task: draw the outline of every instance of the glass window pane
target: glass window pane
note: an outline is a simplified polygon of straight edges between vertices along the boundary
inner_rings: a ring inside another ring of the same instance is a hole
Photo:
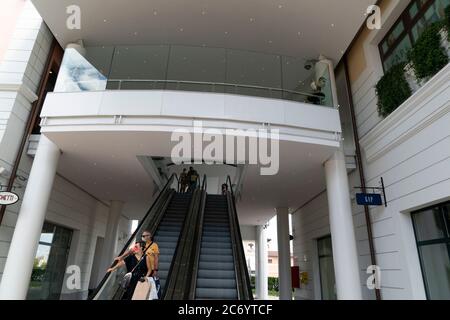
[[[320,276],[321,284],[322,300],[337,300],[336,290],[335,279],[333,259],[332,257],[322,257],[319,262],[320,266]]]
[[[219,83],[224,83],[226,75],[226,50],[219,48],[194,47],[180,46],[172,46],[169,59],[168,80],[194,81],[198,82]],[[200,87],[191,89],[197,91],[205,91],[205,88]],[[209,90],[206,87],[206,91],[212,91],[208,84]],[[191,90],[189,86],[186,86],[186,90]]]
[[[35,258],[27,296],[27,299],[39,300],[48,299],[59,299],[60,297],[65,274],[67,261],[72,235],[72,230],[54,225],[46,222],[43,227],[41,234],[41,240],[45,240],[50,244],[39,244]]]
[[[421,257],[422,269],[426,282],[428,295],[430,299],[450,299],[450,268],[449,249],[447,244],[438,244],[434,245],[428,245],[419,247]]]
[[[319,256],[331,256],[332,254],[332,242],[331,237],[327,237],[318,240],[318,248]]]
[[[259,53],[231,50],[227,50],[227,83],[253,86],[257,86],[275,88],[281,88],[281,73],[280,56]]]
[[[413,19],[419,11],[419,9],[417,5],[417,2],[415,2],[411,7],[409,10],[409,15],[410,19]]]
[[[412,215],[414,223],[416,234],[416,238],[418,242],[422,241],[440,239],[444,238],[446,235],[445,225],[443,219],[442,210],[438,207],[436,207],[419,213],[415,213]]]
[[[144,46],[118,46],[115,50],[111,73],[109,79],[121,80],[125,79],[136,80],[166,80],[166,75],[167,63],[169,52],[169,46],[161,45],[148,45]],[[134,84],[137,86],[142,85],[142,81],[129,81],[127,89],[132,89]],[[151,81],[148,82],[150,85]]]
[[[65,52],[55,87],[54,92],[67,92],[90,91],[105,90],[107,82],[106,77],[101,73],[83,56],[76,50],[72,48],[65,49]]]
[[[107,47],[103,46],[101,47],[86,47],[86,53],[85,57],[100,73],[106,77],[109,77],[111,62],[113,57],[114,47]]]
[[[407,60],[407,53],[410,49],[412,47],[410,39],[407,35],[404,38],[395,49],[384,62],[385,70],[387,71],[391,67],[401,62],[403,62]]]

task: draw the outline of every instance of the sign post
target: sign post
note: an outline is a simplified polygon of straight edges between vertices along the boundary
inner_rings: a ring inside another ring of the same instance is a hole
[[[385,207],[387,207],[387,203],[386,199],[384,183],[382,176],[381,178],[381,187],[367,187],[363,188],[361,187],[354,187],[357,189],[363,189],[364,192],[366,188],[367,189],[372,189],[373,193],[365,193],[367,192],[360,193],[356,193],[356,201],[358,205],[364,205],[379,206],[383,205],[383,201],[381,197],[381,194],[373,192],[376,190],[381,190],[383,195],[384,203]]]

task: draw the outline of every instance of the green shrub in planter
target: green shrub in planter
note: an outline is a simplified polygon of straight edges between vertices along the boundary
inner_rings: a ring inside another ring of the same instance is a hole
[[[416,76],[420,79],[424,79],[432,76],[444,67],[448,62],[448,57],[445,50],[441,45],[441,38],[439,32],[444,26],[442,22],[437,22],[427,27],[422,33],[416,43],[415,43],[408,56],[414,67]]]
[[[378,97],[378,112],[380,116],[385,117],[388,115],[404,102],[412,93],[410,88],[405,78],[404,72],[404,68],[407,63],[400,63],[390,68],[378,82],[376,86],[376,93]]]

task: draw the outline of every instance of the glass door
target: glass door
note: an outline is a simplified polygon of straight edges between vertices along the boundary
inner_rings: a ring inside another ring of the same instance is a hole
[[[60,298],[66,267],[70,246],[73,231],[69,229],[45,222],[42,230],[40,239],[33,266],[33,269],[28,292],[27,299],[34,300],[56,300]]]
[[[320,278],[321,288],[321,292],[322,300],[336,300],[337,298],[336,292],[335,277],[333,260],[331,236],[327,236],[317,240],[319,259]]]

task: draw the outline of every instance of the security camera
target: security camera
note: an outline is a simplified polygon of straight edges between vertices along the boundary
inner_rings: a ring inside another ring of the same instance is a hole
[[[309,59],[308,61],[307,59],[304,65],[304,68],[307,70],[309,70],[319,61],[316,59]]]
[[[304,67],[306,70],[310,70],[311,69],[313,65],[311,61],[307,61],[306,63],[305,61]]]

